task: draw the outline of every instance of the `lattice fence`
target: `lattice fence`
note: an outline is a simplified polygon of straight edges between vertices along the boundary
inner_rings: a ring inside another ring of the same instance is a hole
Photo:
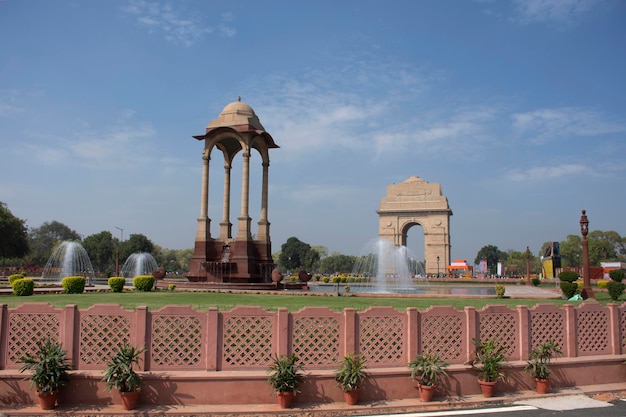
[[[481,341],[493,340],[497,340],[502,346],[506,347],[505,354],[507,358],[514,358],[519,345],[518,330],[518,318],[516,312],[505,307],[497,306],[488,306],[479,311],[479,335]]]
[[[407,362],[406,357],[406,346],[407,324],[406,314],[391,309],[379,307],[374,307],[362,312],[357,313],[358,323],[358,329],[359,351],[370,367],[397,366],[406,366]]]
[[[267,368],[271,362],[274,350],[273,338],[275,315],[259,308],[256,313],[250,312],[251,308],[236,308],[230,312],[222,314],[223,318],[222,365],[223,369],[260,368]]]
[[[451,363],[462,363],[465,359],[464,338],[466,337],[464,329],[466,321],[464,313],[451,307],[433,307],[420,314],[420,338],[419,351],[423,353],[426,349],[431,352],[439,354],[442,360]]]
[[[116,352],[119,345],[124,343],[133,344],[134,340],[131,336],[132,332],[132,319],[134,315],[132,311],[125,310],[118,306],[112,306],[106,309],[101,306],[95,306],[80,313],[79,328],[79,359],[80,367],[86,369],[102,369],[106,364],[110,356]],[[137,347],[141,348],[144,347],[143,342]]]
[[[578,356],[610,354],[610,344],[608,327],[609,323],[609,317],[608,310],[600,305],[584,304],[576,308],[576,320],[578,329],[577,340],[577,344]]]
[[[170,307],[151,314],[151,361],[150,370],[171,369],[192,369],[197,370],[199,366],[203,366],[203,315],[187,307],[175,308]]]
[[[12,368],[21,366],[17,362],[21,356],[35,351],[37,341],[41,339],[49,338],[55,341],[60,341],[61,323],[62,310],[57,310],[51,307],[35,312],[29,313],[18,310],[9,314],[8,343],[6,360],[7,368]]]
[[[341,337],[342,330],[341,319],[343,315],[326,308],[307,308],[300,312],[292,314],[292,352],[296,354],[305,368],[322,368],[336,367],[338,361],[341,357],[342,345]]]
[[[566,345],[565,334],[565,313],[562,309],[552,305],[544,305],[530,309],[530,327],[531,333],[530,348],[532,349],[544,342],[553,341],[563,350]]]

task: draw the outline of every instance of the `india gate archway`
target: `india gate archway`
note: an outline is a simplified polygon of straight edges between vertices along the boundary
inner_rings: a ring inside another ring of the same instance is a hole
[[[386,197],[382,198],[377,212],[379,216],[379,237],[391,241],[397,246],[406,246],[408,229],[416,225],[420,225],[424,231],[425,269],[426,274],[445,273],[450,262],[450,217],[453,213],[449,207],[447,199],[442,193],[440,183],[430,183],[416,176],[413,176],[401,183],[388,185]]]
[[[278,148],[270,134],[266,132],[254,110],[240,99],[238,101],[228,104],[216,119],[209,123],[203,135],[193,136],[196,140],[204,141],[200,215],[188,277],[190,281],[201,282],[221,282],[244,283],[271,282],[271,272],[274,266],[271,254],[270,225],[268,218],[268,195],[269,149]],[[211,155],[214,150],[223,156],[224,175],[222,215],[218,237],[211,236],[211,220],[208,215],[209,201],[209,178]],[[250,182],[250,161],[253,151],[260,155],[262,167],[261,199],[258,230],[254,238],[251,228],[252,219],[249,214]],[[236,236],[232,234],[231,211],[231,170],[235,156],[242,154],[241,195],[241,207],[237,222]]]

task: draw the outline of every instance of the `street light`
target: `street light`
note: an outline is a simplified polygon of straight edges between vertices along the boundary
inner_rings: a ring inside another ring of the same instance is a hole
[[[582,241],[583,271],[583,288],[581,292],[582,299],[595,298],[593,291],[590,284],[590,270],[588,250],[588,243],[587,238],[589,221],[586,215],[586,210],[582,209],[582,214],[580,220],[580,228],[582,236]]]
[[[530,251],[528,246],[527,246],[525,254],[526,254],[526,285],[530,285]]]
[[[122,228],[115,226],[116,229],[120,230],[121,233],[120,238],[120,242],[117,246],[116,263],[116,272],[115,274],[117,278],[119,275],[119,260],[120,248],[119,250],[122,240],[123,242],[123,228]]]
[[[440,260],[440,256],[438,256],[436,257],[437,263],[437,278],[439,278],[440,274],[440,269],[439,264]]]

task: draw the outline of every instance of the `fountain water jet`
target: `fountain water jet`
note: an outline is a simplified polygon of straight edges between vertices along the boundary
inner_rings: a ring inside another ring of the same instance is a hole
[[[73,241],[64,241],[55,249],[46,264],[42,273],[41,281],[55,283],[60,283],[63,278],[70,276],[85,276],[89,285],[95,274],[89,257],[86,251],[79,242]]]
[[[417,275],[424,275],[424,269],[421,263],[417,261],[413,253],[405,246],[395,246],[391,241],[379,238],[377,239],[372,239],[365,247],[353,268],[353,275],[369,276],[374,279],[374,285],[371,290],[378,293],[399,292],[405,292],[409,291],[414,287],[413,282],[413,278]]]
[[[121,276],[127,279],[127,284],[132,285],[132,280],[135,276],[142,275],[149,275],[158,268],[157,262],[151,254],[147,252],[132,253],[121,268]]]

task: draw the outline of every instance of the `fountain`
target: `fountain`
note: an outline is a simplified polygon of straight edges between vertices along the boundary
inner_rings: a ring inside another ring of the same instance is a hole
[[[373,279],[372,291],[378,293],[401,292],[410,292],[414,286],[413,281],[414,277],[424,275],[424,270],[422,264],[417,261],[413,253],[406,246],[395,246],[391,241],[379,238],[373,239],[367,243],[355,264],[353,270],[353,275],[358,276],[365,276]]]
[[[76,241],[64,241],[53,252],[46,264],[42,273],[41,281],[55,283],[60,283],[63,278],[70,276],[83,276],[87,278],[87,283],[91,285],[91,281],[95,274],[89,257],[86,251],[80,243]]]
[[[135,276],[142,275],[149,275],[158,268],[157,262],[151,254],[147,252],[138,252],[130,255],[123,265],[121,271],[121,276],[127,279],[127,284],[132,285],[132,280]]]

